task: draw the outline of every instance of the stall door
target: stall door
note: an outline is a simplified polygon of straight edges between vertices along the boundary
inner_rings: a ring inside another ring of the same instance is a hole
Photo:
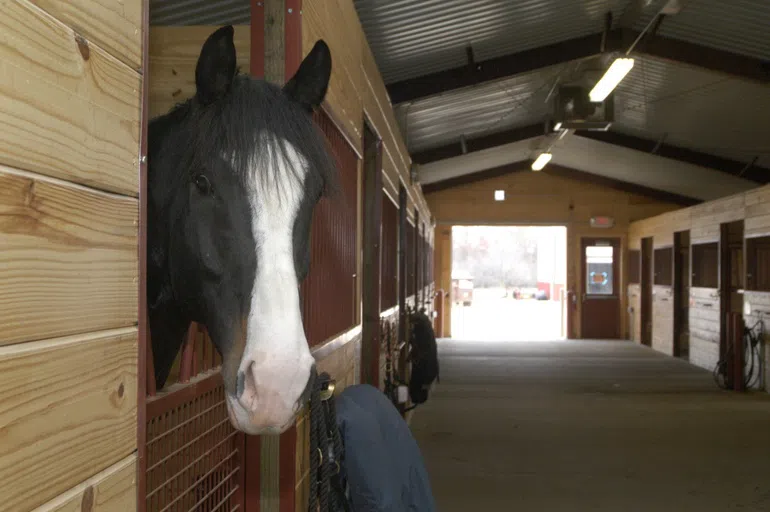
[[[620,339],[620,298],[619,289],[620,285],[619,272],[620,242],[618,238],[593,238],[581,240],[582,287],[581,296],[581,337],[585,339]]]

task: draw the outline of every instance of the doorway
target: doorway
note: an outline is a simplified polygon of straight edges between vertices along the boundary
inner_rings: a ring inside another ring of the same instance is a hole
[[[582,238],[581,243],[581,267],[582,271],[581,312],[581,339],[617,339],[621,338],[620,327],[620,276],[619,271],[620,249],[620,238]]]
[[[565,293],[567,248],[566,226],[453,226],[452,241],[451,332],[454,339],[481,341],[548,341],[561,340],[566,337],[566,297]]]
[[[690,267],[690,232],[686,231],[674,232],[674,337],[673,356],[689,360],[689,314],[690,280],[691,276]]]
[[[641,245],[641,303],[640,312],[641,334],[641,344],[650,347],[652,346],[652,264],[653,242],[652,237],[642,238]]]

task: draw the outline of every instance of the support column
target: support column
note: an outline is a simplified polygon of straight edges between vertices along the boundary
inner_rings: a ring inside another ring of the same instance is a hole
[[[406,234],[407,218],[407,193],[403,184],[399,184],[399,208],[398,231],[398,295],[399,321],[398,340],[399,344],[406,341],[407,336],[406,315],[407,272],[406,263],[407,248],[406,245],[407,238]]]
[[[251,37],[250,74],[262,78],[282,86],[296,72],[302,60],[302,0],[251,0]],[[295,512],[297,428],[293,427],[281,435],[247,436],[246,493],[247,499],[246,512]]]
[[[363,273],[362,285],[363,313],[361,360],[361,382],[379,388],[379,373],[381,342],[380,332],[381,262],[382,192],[382,141],[365,125],[364,134],[364,190]]]

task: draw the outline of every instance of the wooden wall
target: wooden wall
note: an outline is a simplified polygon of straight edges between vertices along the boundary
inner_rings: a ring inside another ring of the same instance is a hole
[[[195,69],[202,45],[210,34],[217,28],[213,26],[152,26],[150,30],[149,61],[149,100],[150,116],[155,117],[166,113],[175,105],[195,95]],[[235,26],[234,40],[236,48],[237,63],[242,73],[248,73],[250,60],[250,25],[239,25]]]
[[[673,246],[674,232],[690,230],[690,244],[720,241],[720,224],[744,219],[744,236],[748,238],[770,235],[770,185],[753,190],[631,223],[629,227],[629,249],[640,249],[642,238],[652,237],[654,247]],[[720,299],[717,288],[691,287],[689,320],[690,324],[689,358],[692,363],[712,370],[719,358]],[[662,302],[659,297],[670,294],[669,287],[655,287],[653,327],[653,348],[668,354],[673,354],[673,325],[668,320],[673,317],[673,300]],[[770,312],[770,294],[761,292],[746,292],[743,296],[755,311],[746,319],[750,327],[765,312]],[[629,295],[639,296],[638,286],[633,285],[628,288]],[[639,324],[640,309],[635,306],[634,323]],[[634,339],[639,341],[641,333],[635,332]]]
[[[441,249],[441,228],[450,225],[516,224],[521,225],[565,225],[567,229],[567,289],[572,290],[580,289],[580,242],[582,237],[609,236],[620,236],[622,249],[626,244],[626,235],[630,222],[676,209],[676,205],[661,202],[641,196],[567,178],[551,175],[546,172],[517,171],[504,176],[433,192],[426,195],[428,205],[437,222],[436,281],[439,287],[450,284],[451,263],[447,264],[446,257],[451,258],[451,234],[448,248]],[[616,225],[610,229],[592,229],[589,224],[590,218],[597,215],[607,215],[615,218]],[[577,337],[580,332],[580,301],[575,308],[570,307],[573,325],[570,337]],[[627,321],[625,295],[621,302],[621,333],[627,333]],[[494,202],[494,190],[505,190],[505,201]],[[446,307],[446,322],[450,322],[451,307]],[[621,275],[627,263],[621,260]]]
[[[365,116],[374,130],[383,140],[383,187],[390,197],[398,197],[399,183],[404,183],[408,192],[408,216],[413,219],[416,208],[423,222],[429,223],[430,212],[419,188],[411,185],[409,170],[411,162],[373,57],[368,46],[351,0],[305,0],[302,4],[302,56],[306,55],[318,39],[323,38],[331,48],[333,62],[331,80],[324,108],[359,153],[363,152],[363,125]],[[201,46],[215,26],[197,26],[169,27],[153,26],[150,31],[149,68],[150,114],[157,116],[194,94],[194,71]],[[287,509],[287,500],[299,507],[309,493],[308,424],[305,414],[298,421],[295,427],[278,439],[263,435],[261,440],[260,501],[262,512]],[[361,330],[360,324],[349,331],[312,348],[321,371],[326,371],[337,380],[337,391],[359,382],[360,366]],[[250,59],[250,26],[235,26],[235,40],[238,62],[243,72],[248,72]],[[359,225],[358,240],[361,240],[362,197],[359,185],[358,211]],[[265,61],[266,69],[274,64],[268,54]],[[393,310],[386,313],[393,318]]]
[[[142,26],[142,0],[107,2],[39,0],[4,1],[0,10],[0,60],[4,69],[0,77],[0,271],[0,500],[4,510],[134,510],[136,502],[138,260],[137,256]]]
[[[330,47],[333,58],[332,74],[327,102],[352,140],[362,143],[363,124],[365,116],[382,139],[384,148],[383,161],[384,174],[383,185],[392,197],[398,197],[399,181],[407,187],[409,218],[413,218],[414,207],[418,208],[421,220],[429,220],[431,214],[419,186],[413,185],[410,176],[411,161],[384,84],[360,23],[352,0],[304,0],[302,25],[303,55],[309,51],[318,39],[324,39]]]

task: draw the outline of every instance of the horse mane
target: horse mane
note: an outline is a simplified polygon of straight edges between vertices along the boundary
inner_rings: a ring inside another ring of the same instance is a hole
[[[301,156],[307,169],[306,179],[317,180],[327,196],[338,191],[336,162],[325,138],[310,116],[301,106],[290,100],[277,85],[245,75],[236,75],[227,95],[208,106],[203,106],[193,97],[175,106],[167,113],[151,120],[148,126],[150,174],[154,199],[160,204],[166,203],[177,189],[191,180],[190,172],[208,168],[216,159],[226,158],[237,175],[246,182],[253,169],[258,169],[254,178],[263,180],[263,185],[275,186],[285,182],[288,177],[268,174],[288,167],[280,162],[291,162],[289,148],[295,149]],[[296,180],[304,174],[289,166]]]

